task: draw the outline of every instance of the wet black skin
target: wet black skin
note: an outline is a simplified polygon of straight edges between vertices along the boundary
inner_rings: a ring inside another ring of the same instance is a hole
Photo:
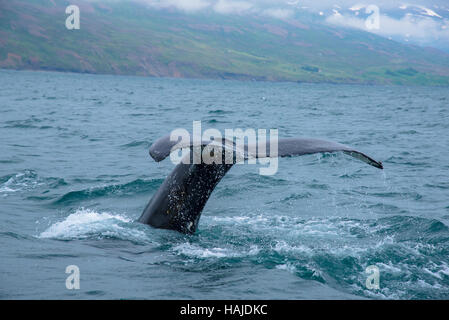
[[[138,221],[142,223],[148,224],[156,228],[172,229],[187,234],[193,234],[197,229],[198,224],[202,211],[214,188],[232,166],[232,164],[225,165],[211,164],[185,164],[179,163],[167,178],[147,205]]]

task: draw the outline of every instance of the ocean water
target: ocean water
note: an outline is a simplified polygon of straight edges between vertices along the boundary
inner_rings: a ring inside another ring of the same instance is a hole
[[[447,88],[365,86],[174,79],[8,71],[2,70],[0,78],[0,299],[348,299],[449,299],[449,92]],[[278,173],[273,176],[259,176],[258,165],[234,166],[217,187],[205,207],[197,234],[188,236],[173,231],[154,229],[135,221],[174,165],[168,160],[156,164],[148,155],[148,148],[154,140],[178,127],[191,128],[193,120],[201,120],[204,128],[278,128],[280,137],[306,136],[323,138],[351,145],[384,163],[385,171],[378,170],[343,154],[313,155],[280,159]],[[77,265],[80,271],[80,290],[68,290],[65,286],[67,265]],[[368,265],[379,268],[379,289],[369,289],[366,284]]]

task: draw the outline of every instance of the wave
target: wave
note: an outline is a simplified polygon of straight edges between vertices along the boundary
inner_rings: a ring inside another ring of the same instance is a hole
[[[47,118],[43,119],[36,118],[35,116],[31,116],[30,118],[22,120],[13,120],[5,121],[5,126],[2,127],[10,129],[14,128],[23,129],[49,129],[54,127],[47,125],[40,125],[42,122],[47,121],[51,121],[53,120]]]
[[[217,109],[215,110],[211,110],[207,112],[210,114],[220,114],[218,115],[226,114],[230,114],[234,113],[234,112],[230,110]]]
[[[163,181],[163,179],[154,179],[150,180],[136,179],[136,180],[123,184],[105,185],[107,186],[96,187],[75,191],[71,191],[63,195],[52,203],[59,206],[61,204],[66,205],[76,203],[87,200],[110,196],[130,196],[139,193],[148,192],[157,189]]]
[[[67,185],[64,179],[51,177],[40,177],[35,170],[25,170],[21,172],[0,177],[0,194],[2,193],[5,195],[18,192],[31,190],[40,187],[58,188],[58,187]]]
[[[125,144],[121,145],[121,148],[126,148],[143,147],[146,149],[147,149],[150,147],[151,143],[145,140],[138,140]]]

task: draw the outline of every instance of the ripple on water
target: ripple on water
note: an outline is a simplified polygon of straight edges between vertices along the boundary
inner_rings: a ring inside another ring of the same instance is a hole
[[[0,177],[0,193],[6,195],[10,193],[23,192],[38,188],[44,187],[52,189],[67,185],[64,179],[60,178],[48,177],[42,177],[38,175],[36,171],[32,170],[25,170],[21,172]]]
[[[58,198],[53,204],[56,205],[69,205],[87,200],[110,196],[130,196],[139,193],[144,193],[158,188],[163,181],[163,179],[153,179],[149,180],[137,179],[127,183],[122,184],[104,185],[106,186],[92,187],[87,189],[75,191],[71,191]]]

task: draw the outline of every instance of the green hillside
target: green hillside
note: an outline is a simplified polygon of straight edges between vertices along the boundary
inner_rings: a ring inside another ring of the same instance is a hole
[[[47,0],[14,1],[0,0],[0,68],[47,70],[152,76],[241,79],[250,79],[278,81],[325,82],[345,83],[449,85],[449,55],[435,49],[405,45],[365,32],[334,27],[300,16],[288,21],[254,16],[222,15],[211,12],[188,14],[172,10],[155,10],[130,2],[96,2]],[[65,26],[65,7],[70,4],[78,4],[81,12],[81,30],[67,30]]]

